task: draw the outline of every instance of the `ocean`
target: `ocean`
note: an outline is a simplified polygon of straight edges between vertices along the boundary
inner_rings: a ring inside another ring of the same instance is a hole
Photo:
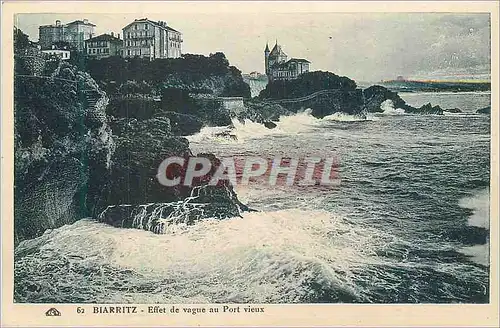
[[[158,235],[142,230],[116,228],[87,219],[46,232],[42,237],[22,242],[16,249],[15,268],[15,302],[182,303],[463,303],[489,303],[489,238],[490,116],[474,114],[476,110],[490,105],[490,93],[400,93],[401,97],[415,107],[428,102],[445,108],[461,108],[464,113],[443,115],[408,115],[388,105],[384,113],[369,116],[366,120],[338,114],[316,119],[306,112],[281,118],[274,130],[252,122],[234,122],[236,139],[216,137],[221,128],[204,128],[199,134],[188,137],[193,153],[211,152],[221,157],[306,157],[335,158],[339,183],[331,186],[272,186],[262,183],[235,187],[239,200],[259,212],[249,212],[240,217],[220,221],[208,219],[191,226],[175,226],[167,234]]]

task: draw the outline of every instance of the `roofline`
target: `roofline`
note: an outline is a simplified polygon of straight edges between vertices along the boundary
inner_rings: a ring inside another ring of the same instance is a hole
[[[106,40],[109,41],[124,41],[121,39],[116,37],[111,35],[111,34],[104,33],[102,34],[101,34],[97,36],[90,38],[86,40],[83,41],[85,42],[90,41],[94,41],[92,40],[102,37],[107,36],[114,39],[110,40]]]
[[[51,24],[41,25],[40,24],[39,29],[43,27],[68,27],[66,26],[76,24],[75,21],[72,22],[64,24],[57,25],[55,24]],[[83,25],[87,25],[96,27],[96,25],[91,23],[83,23],[83,20],[82,23],[78,23],[78,24]]]
[[[85,23],[84,21],[80,20],[76,20],[71,22],[70,22],[66,24],[62,24],[65,25],[74,25],[72,24],[86,25],[94,26],[95,28],[96,25],[89,22]],[[80,22],[78,23],[75,22]]]
[[[311,63],[311,62],[305,59],[292,58],[288,60],[288,62],[295,61],[299,61],[304,62]]]
[[[166,30],[170,30],[175,32],[178,33],[182,34],[181,32],[174,29],[168,26],[163,26],[154,21],[150,20],[151,19],[143,18],[145,19],[141,19],[135,20],[124,27],[121,29],[123,30],[127,28],[131,25],[138,22],[147,22],[152,24],[153,25]]]

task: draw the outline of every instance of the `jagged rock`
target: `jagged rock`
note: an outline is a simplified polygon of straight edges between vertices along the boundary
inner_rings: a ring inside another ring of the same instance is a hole
[[[272,129],[277,127],[276,123],[268,121],[266,121],[265,123],[264,121],[264,126],[269,129]]]
[[[415,114],[428,114],[443,115],[443,109],[439,106],[438,105],[434,106],[433,107],[431,103],[428,103],[418,108],[412,108],[406,107],[405,110],[406,113]]]
[[[177,202],[161,203],[153,203],[141,205],[124,205],[110,206],[101,213],[98,218],[101,221],[116,227],[142,229],[161,234],[166,232],[168,227],[175,224],[180,224],[191,225],[203,219],[222,219],[239,216],[249,208],[239,202],[234,191],[227,186],[223,186],[218,188],[206,185],[192,188],[190,196]]]
[[[229,181],[221,180],[215,185],[208,184],[222,162],[212,154],[200,154],[196,156],[208,158],[212,164],[211,169],[205,176],[194,178],[192,184],[185,186],[184,182],[188,161],[192,155],[185,153],[177,155],[186,159],[183,166],[177,166],[169,171],[171,178],[180,177],[179,185],[171,187],[161,185],[155,178],[157,166],[150,167],[154,159],[139,156],[125,165],[118,165],[120,171],[112,176],[113,185],[108,202],[116,205],[109,206],[98,217],[100,221],[119,227],[144,229],[158,233],[164,233],[167,226],[181,223],[190,225],[202,219],[211,218],[221,219],[238,216],[249,209],[239,201]],[[126,186],[130,189],[119,191]],[[135,148],[131,148],[133,154]],[[152,149],[144,149],[145,152]]]
[[[375,85],[363,90],[364,107],[367,112],[383,112],[383,109],[381,107],[382,103],[387,100],[391,100],[393,104],[394,108],[401,108],[405,110],[410,107],[405,102],[397,93],[390,90],[382,86]]]
[[[491,114],[491,106],[487,106],[489,107],[482,108],[477,110],[476,113],[483,114]]]
[[[112,168],[109,186],[106,190],[106,197],[104,203],[108,205],[132,205],[136,206],[153,203],[166,203],[183,201],[192,194],[193,188],[203,186],[204,193],[198,196],[199,202],[212,203],[207,209],[214,209],[210,213],[224,217],[233,216],[237,214],[236,208],[247,208],[238,201],[229,181],[219,181],[219,185],[211,186],[207,185],[216,170],[222,164],[213,154],[197,154],[199,156],[208,158],[212,164],[211,170],[206,176],[193,179],[192,183],[186,186],[183,182],[189,159],[192,155],[187,139],[174,136],[171,130],[170,119],[159,116],[148,120],[121,120],[114,128],[117,134],[116,139],[116,151],[112,159]],[[165,186],[160,183],[157,178],[158,169],[164,160],[172,156],[185,158],[184,166],[175,168],[169,173],[181,177],[181,183],[175,186]],[[217,208],[224,208],[220,213],[215,213]]]

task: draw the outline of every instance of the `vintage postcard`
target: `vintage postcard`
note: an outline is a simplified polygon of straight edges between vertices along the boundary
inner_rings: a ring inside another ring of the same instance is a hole
[[[2,8],[2,326],[288,326],[498,326],[498,57],[499,5],[497,1],[471,2],[5,2]]]

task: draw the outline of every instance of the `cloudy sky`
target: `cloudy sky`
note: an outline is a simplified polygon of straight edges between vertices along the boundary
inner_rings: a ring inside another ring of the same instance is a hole
[[[122,34],[120,29],[136,18],[146,17],[153,20],[165,20],[167,24],[183,33],[183,52],[206,54],[223,51],[231,63],[245,72],[264,71],[263,52],[267,41],[272,47],[277,39],[289,57],[305,58],[312,62],[312,70],[326,70],[362,81],[376,81],[394,78],[400,74],[408,78],[435,79],[490,79],[490,14],[385,13],[220,13],[214,14],[192,13],[159,14],[151,13],[135,14],[21,14],[16,16],[16,25],[34,40],[38,40],[38,26],[53,23],[57,18],[64,23],[77,19],[87,18],[96,25],[96,34],[113,32]]]

